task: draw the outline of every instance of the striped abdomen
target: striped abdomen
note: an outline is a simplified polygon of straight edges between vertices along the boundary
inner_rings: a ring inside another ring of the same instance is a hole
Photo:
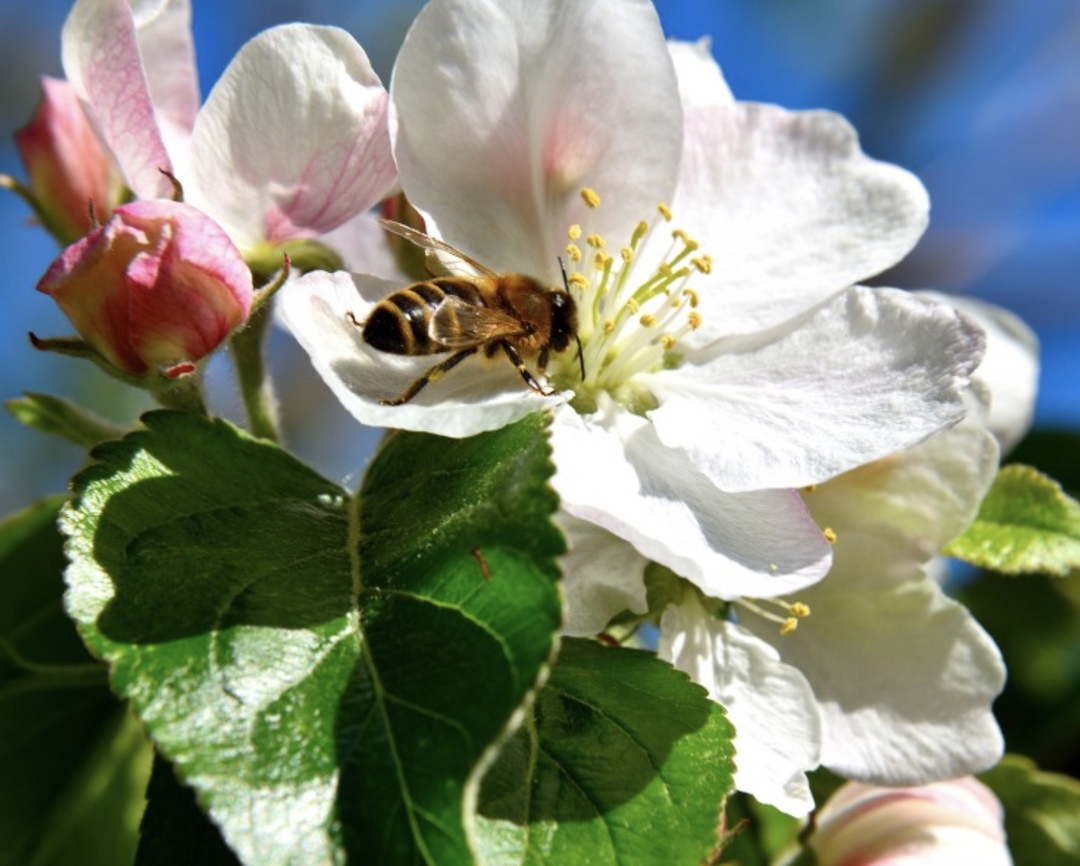
[[[486,305],[484,296],[471,279],[456,277],[445,277],[415,283],[392,293],[377,304],[372,310],[363,327],[362,335],[365,342],[380,351],[402,355],[424,355],[447,351],[448,347],[430,337],[429,327],[434,311],[447,296],[454,296],[469,304],[482,307]]]

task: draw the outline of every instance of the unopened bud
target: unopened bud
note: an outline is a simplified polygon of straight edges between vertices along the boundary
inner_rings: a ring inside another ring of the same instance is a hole
[[[162,200],[137,201],[117,208],[109,221],[66,249],[38,283],[38,290],[54,298],[83,339],[115,367],[134,375],[201,359],[226,339],[249,316],[252,300],[252,276],[241,255],[222,228],[202,212],[186,204]]]
[[[961,863],[976,863],[982,866],[1012,866],[1012,860],[1006,845],[1001,804],[987,787],[972,777],[909,788],[884,788],[853,782],[846,783],[826,803],[818,814],[817,828],[809,840],[820,866],[883,866],[896,863],[917,863],[932,866],[954,866]]]
[[[106,220],[123,195],[123,181],[92,127],[82,106],[71,85],[65,81],[46,77],[42,79],[42,97],[30,122],[15,133],[15,140],[28,177],[28,191],[39,216],[48,230],[64,243],[71,243],[93,227],[93,219]]]

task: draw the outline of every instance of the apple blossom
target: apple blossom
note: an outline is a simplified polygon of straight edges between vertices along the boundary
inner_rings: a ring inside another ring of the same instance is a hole
[[[1012,860],[1005,838],[1003,807],[991,790],[974,778],[967,777],[913,788],[890,789],[849,782],[833,794],[818,814],[815,829],[809,840],[819,866],[935,866],[951,866],[958,863],[977,863],[981,866],[1011,866]]]
[[[353,324],[398,285],[364,274],[308,274],[282,292],[283,318],[345,407],[362,423],[463,436],[498,427],[539,409],[552,410],[557,489],[567,514],[628,540],[639,553],[687,577],[713,597],[774,596],[814,583],[827,571],[832,551],[795,490],[917,442],[963,417],[963,384],[981,354],[982,335],[950,307],[894,291],[851,287],[894,263],[910,249],[927,224],[927,196],[915,177],[862,155],[851,127],[834,114],[735,103],[704,46],[667,46],[651,3],[608,0],[495,3],[491,0],[434,0],[420,13],[401,48],[391,87],[391,128],[400,183],[432,233],[495,271],[525,273],[560,287],[559,256],[568,262],[585,368],[573,350],[552,357],[547,372],[557,396],[530,391],[503,357],[470,359],[405,405],[384,406],[433,364],[430,359],[386,355],[366,345]]]
[[[964,421],[910,449],[847,472],[805,494],[813,514],[837,539],[832,569],[824,580],[799,592],[798,599],[811,612],[792,631],[781,624],[791,614],[762,601],[742,600],[730,606],[726,617],[715,617],[716,605],[687,592],[661,618],[660,654],[691,674],[724,704],[737,729],[738,787],[794,814],[811,808],[803,772],[820,763],[844,776],[878,784],[913,785],[984,770],[1000,758],[1003,740],[989,708],[1004,684],[1005,671],[997,647],[964,607],[946,596],[932,575],[938,551],[972,521],[998,467],[998,438],[1013,442],[1022,437],[1034,403],[1037,362],[1033,337],[1023,324],[990,305],[962,300],[963,308],[987,328],[986,360],[975,373],[968,398],[973,410]],[[594,624],[605,602],[580,574],[574,580],[581,624]],[[641,575],[645,562],[623,566],[626,573]],[[1005,413],[991,411],[994,405],[1009,407]]]
[[[65,250],[50,267],[38,285],[38,290],[53,297],[86,342],[114,367],[135,376],[184,362],[197,362],[223,342],[248,317],[252,302],[252,276],[237,248],[215,222],[190,205],[167,201],[145,201],[119,206],[108,221]]]
[[[62,80],[45,77],[41,80],[42,98],[31,121],[15,133],[15,140],[29,180],[28,194],[45,226],[62,242],[70,243],[86,233],[93,225],[93,219],[105,220],[120,200],[123,186],[109,155],[103,148],[71,86]]]
[[[251,39],[234,58],[200,110],[188,0],[76,0],[63,31],[63,66],[135,193],[142,198],[171,197],[174,191],[165,171],[181,181],[186,199],[221,224],[247,256],[256,255],[287,240],[320,236],[373,206],[392,187],[395,178],[386,123],[387,95],[361,47],[343,29],[295,24],[272,28]]]

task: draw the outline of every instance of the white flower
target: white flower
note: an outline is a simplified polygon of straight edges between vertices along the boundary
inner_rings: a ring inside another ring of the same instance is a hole
[[[628,540],[642,556],[667,565],[714,597],[773,596],[814,583],[828,570],[831,550],[795,490],[915,443],[963,417],[962,386],[981,353],[982,335],[949,307],[893,291],[850,287],[901,259],[923,231],[927,216],[926,192],[911,175],[863,156],[848,124],[828,112],[799,113],[734,102],[705,46],[666,45],[653,6],[641,0],[511,2],[432,0],[419,15],[401,49],[391,87],[391,128],[401,187],[426,218],[429,231],[496,271],[525,273],[560,288],[559,255],[569,261],[585,367],[583,381],[576,347],[552,357],[547,373],[560,394],[546,397],[528,388],[505,357],[470,358],[403,406],[385,406],[438,359],[389,355],[366,345],[347,313],[359,320],[396,286],[367,276],[309,274],[283,292],[283,318],[340,400],[361,423],[465,436],[504,425],[540,408],[554,409],[555,484],[567,514]]]
[[[659,652],[700,682],[726,707],[737,729],[738,787],[794,815],[812,808],[803,773],[819,763],[846,777],[893,787],[920,784],[982,771],[1000,759],[1003,739],[989,709],[1004,683],[1005,671],[997,647],[963,606],[948,598],[928,571],[941,548],[969,525],[997,470],[999,450],[995,434],[1013,442],[1021,436],[1034,401],[1034,344],[1026,328],[999,309],[963,302],[989,326],[988,362],[978,368],[970,395],[974,410],[963,422],[910,449],[848,472],[806,495],[815,518],[837,535],[834,565],[824,580],[797,595],[810,611],[794,631],[778,628],[778,606],[744,600],[731,606],[731,618],[717,619],[699,597],[689,593],[662,614]],[[1005,420],[987,411],[987,404],[1010,407]],[[755,663],[732,664],[732,655]]]
[[[183,183],[185,200],[216,220],[246,254],[288,239],[323,235],[372,206],[393,186],[395,178],[387,128],[387,95],[361,47],[341,29],[296,24],[274,28],[256,36],[239,51],[200,110],[188,0],[77,0],[63,28],[63,61],[66,74],[117,161],[130,188],[141,198],[171,198],[175,192],[166,171]]]

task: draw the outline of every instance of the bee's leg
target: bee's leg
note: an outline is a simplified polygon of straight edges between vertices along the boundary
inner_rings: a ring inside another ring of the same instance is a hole
[[[500,341],[498,344],[516,368],[523,379],[529,387],[544,396],[550,396],[560,393],[554,389],[549,391],[545,390],[531,373],[528,369],[517,351],[510,344],[505,341]]]
[[[431,368],[427,372],[417,379],[397,398],[380,400],[381,405],[393,406],[401,405],[410,401],[428,384],[439,379],[447,372],[471,355],[475,353],[477,347],[471,347],[455,353]]]
[[[355,326],[361,328],[364,326],[364,323],[358,320],[352,311],[346,311],[345,316],[348,321]]]

